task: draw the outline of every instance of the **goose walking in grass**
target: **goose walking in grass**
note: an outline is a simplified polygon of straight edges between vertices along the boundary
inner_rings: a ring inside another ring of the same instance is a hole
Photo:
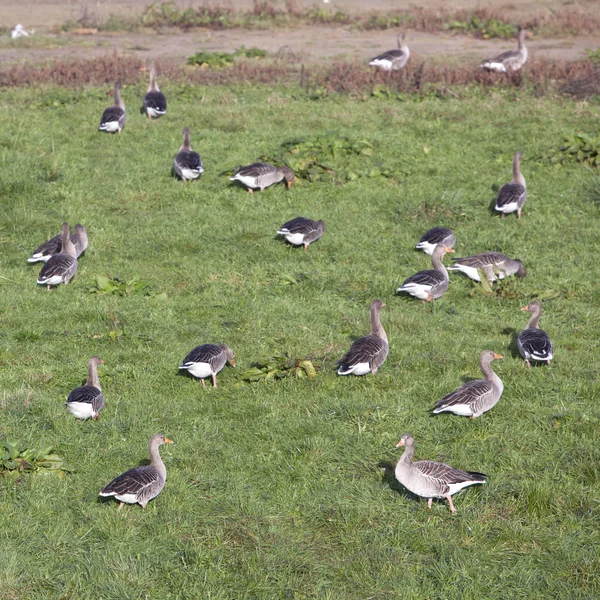
[[[540,302],[534,300],[520,310],[531,312],[532,315],[525,330],[521,331],[518,336],[517,344],[520,355],[525,359],[527,367],[530,368],[530,360],[546,362],[549,366],[553,356],[553,345],[547,333],[543,330],[539,328],[538,324],[542,309]]]
[[[97,356],[92,356],[88,362],[88,375],[85,385],[76,388],[70,393],[66,402],[66,407],[76,418],[84,420],[89,418],[98,419],[99,413],[104,406],[104,398],[100,386],[98,371],[98,365],[105,363]]]
[[[513,180],[503,185],[499,190],[495,205],[495,210],[502,213],[502,218],[507,214],[517,211],[517,218],[521,219],[521,211],[527,197],[526,182],[521,172],[520,167],[522,156],[521,152],[515,152],[513,158]]]
[[[302,217],[297,217],[281,225],[277,233],[285,238],[288,243],[298,246],[303,245],[305,251],[311,243],[319,239],[325,230],[325,224],[322,220],[316,221]]]
[[[155,434],[150,439],[149,447],[150,455],[150,465],[135,467],[118,476],[100,491],[99,495],[105,497],[114,497],[120,502],[119,511],[125,503],[132,504],[139,503],[144,509],[148,502],[160,494],[165,485],[166,477],[166,468],[158,450],[160,445],[173,443],[173,441],[160,434]]]
[[[165,96],[160,90],[156,82],[156,72],[155,67],[153,64],[150,68],[150,80],[148,89],[143,99],[144,110],[148,118],[158,118],[166,114],[167,104]]]
[[[212,377],[213,387],[217,388],[216,376],[224,367],[227,362],[235,368],[234,353],[226,344],[205,344],[196,347],[187,355],[179,369],[186,370],[193,376],[201,379],[203,388],[206,388],[204,379],[208,377]]]
[[[249,193],[253,193],[253,189],[258,189],[262,192],[266,188],[276,183],[284,181],[289,189],[295,178],[293,171],[287,166],[276,167],[266,163],[258,162],[247,166],[240,167],[230,179],[232,181],[237,181],[247,187]]]
[[[182,132],[183,136],[183,142],[179,149],[174,161],[173,167],[175,172],[182,180],[191,181],[196,180],[204,171],[201,159],[197,152],[192,151],[190,140],[190,128],[185,126]]]
[[[518,36],[518,50],[506,51],[495,57],[484,61],[480,66],[485,70],[503,73],[507,73],[521,69],[527,60],[528,56],[528,51],[524,41],[529,32],[525,29],[520,29]]]
[[[512,259],[502,253],[496,252],[488,252],[466,257],[454,259],[454,264],[448,267],[448,270],[457,270],[467,275],[470,279],[480,282],[480,271],[484,273],[488,281],[492,283],[497,280],[515,274],[519,277],[525,277],[527,272],[522,262],[518,259]]]
[[[488,411],[496,405],[503,393],[503,383],[491,368],[491,362],[496,359],[503,359],[502,355],[486,350],[480,354],[480,367],[486,379],[469,381],[452,393],[447,395],[436,403],[432,413],[451,412],[460,416],[467,416],[475,418]]]
[[[432,254],[432,260],[433,270],[420,271],[406,279],[401,286],[397,290],[398,293],[405,292],[422,300],[429,302],[442,296],[448,288],[449,282],[448,273],[442,261],[446,253],[453,253],[453,249],[442,244],[437,244]]]
[[[49,292],[52,286],[57,286],[62,283],[68,284],[75,274],[77,270],[78,265],[75,246],[70,239],[70,233],[68,223],[64,222],[62,226],[61,253],[52,255],[47,261],[42,268],[38,277],[37,283],[41,285],[46,285]]]
[[[58,254],[62,251],[62,233],[47,241],[36,249],[28,259],[29,263],[42,262],[47,262],[53,255]],[[88,248],[88,241],[87,230],[82,224],[77,224],[74,229],[74,233],[69,235],[71,242],[75,245],[76,255],[77,258]]]
[[[371,330],[369,335],[358,339],[354,342],[345,356],[336,363],[340,365],[337,371],[339,375],[346,375],[353,374],[358,376],[367,374],[368,372],[376,373],[378,369],[386,359],[389,351],[388,340],[386,333],[380,321],[380,310],[386,305],[380,300],[375,300],[371,303],[370,310]]]
[[[457,469],[445,464],[428,460],[413,462],[414,452],[414,438],[409,434],[404,434],[396,447],[405,447],[404,452],[395,469],[395,477],[402,485],[415,495],[428,499],[428,508],[431,509],[433,498],[447,498],[451,513],[456,512],[451,496],[470,485],[486,483],[487,476],[482,473],[465,471]]]
[[[397,42],[398,48],[387,51],[372,59],[369,63],[370,66],[373,66],[390,73],[404,68],[407,63],[410,56],[410,51],[405,42],[405,33],[397,34]]]
[[[415,248],[422,250],[427,254],[431,256],[436,246],[440,244],[448,248],[452,248],[456,242],[455,235],[451,229],[443,227],[434,227],[423,234]]]
[[[104,110],[99,128],[100,131],[104,131],[108,133],[121,133],[125,125],[126,119],[125,105],[121,96],[121,82],[116,82],[114,86],[114,105]]]

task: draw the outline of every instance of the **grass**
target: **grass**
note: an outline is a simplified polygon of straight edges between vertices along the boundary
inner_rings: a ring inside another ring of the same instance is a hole
[[[65,476],[25,474],[17,480],[0,478],[0,597],[5,598],[438,598],[590,598],[599,596],[598,567],[600,473],[597,344],[599,302],[596,277],[598,205],[590,195],[591,170],[575,162],[556,166],[539,160],[571,130],[594,131],[598,106],[520,94],[518,90],[481,91],[460,100],[422,97],[352,99],[334,93],[316,102],[294,89],[264,86],[183,86],[161,81],[170,108],[165,118],[152,123],[137,113],[145,85],[127,86],[122,90],[130,119],[122,135],[108,136],[96,131],[108,87],[77,92],[47,88],[0,89],[1,248],[0,417],[2,436],[36,448],[51,446],[75,471]],[[361,177],[341,185],[325,179],[249,194],[228,182],[227,170],[265,154],[278,155],[286,142],[318,135],[368,141],[374,151],[364,159],[396,174],[386,180]],[[522,259],[530,273],[523,281],[511,277],[488,298],[477,284],[453,272],[448,293],[433,306],[393,294],[402,279],[431,263],[413,248],[423,231],[438,224],[455,229],[458,256],[494,249]],[[390,469],[400,454],[393,447],[405,431],[415,435],[417,455],[489,474],[489,484],[456,495],[457,515],[440,502],[430,511],[393,482]],[[91,244],[72,283],[49,293],[34,283],[40,267],[26,264],[28,253],[59,229],[62,220],[87,224]],[[99,500],[97,492],[116,475],[147,460],[147,438],[159,431],[176,441],[161,450],[169,473],[165,489],[146,509]],[[506,387],[496,408],[476,420],[428,414],[434,401],[478,374],[478,354],[488,348],[506,356],[494,364]],[[368,306],[373,297],[385,300],[382,320],[390,339],[390,357],[375,376],[339,378],[333,363],[368,326]],[[528,319],[518,309],[535,296],[545,297],[541,323],[556,344],[553,366],[527,369],[515,352],[514,337]],[[190,348],[203,342],[225,342],[235,350],[238,369],[226,368],[218,375],[219,388],[203,391],[199,382],[177,374],[177,367]],[[98,422],[76,422],[63,406],[68,393],[83,381],[92,354],[105,359],[99,372],[107,404]],[[323,364],[315,379],[288,377],[276,382],[246,384],[239,375],[255,361],[283,353]],[[522,221],[490,214],[488,208],[499,186],[510,178],[512,152],[522,150],[529,194]],[[289,247],[275,236],[276,227],[297,214],[325,220],[328,230],[307,252]],[[184,124],[192,128],[192,146],[202,155],[206,171],[197,184],[178,182],[169,174]],[[116,281],[148,281],[153,294],[92,294],[99,274]]]

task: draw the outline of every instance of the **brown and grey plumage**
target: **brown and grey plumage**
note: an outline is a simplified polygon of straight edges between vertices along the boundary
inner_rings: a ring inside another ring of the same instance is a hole
[[[387,335],[380,321],[380,310],[386,305],[380,300],[375,300],[371,303],[370,310],[371,329],[370,334],[355,341],[346,355],[336,363],[340,365],[337,371],[339,375],[347,375],[352,374],[360,376],[370,372],[375,373],[387,358],[389,348]]]
[[[156,72],[155,67],[153,64],[150,68],[150,81],[148,89],[143,99],[144,109],[148,118],[158,118],[164,115],[167,109],[167,104],[165,96],[160,90],[156,82]]]
[[[523,155],[519,152],[515,152],[513,156],[513,180],[505,184],[500,188],[495,205],[495,210],[502,213],[502,218],[507,214],[517,211],[518,220],[521,216],[521,211],[527,197],[526,183],[525,179],[520,170],[520,163]]]
[[[396,479],[405,487],[414,494],[428,499],[428,508],[431,508],[433,498],[447,498],[452,513],[456,512],[451,496],[467,486],[485,483],[487,478],[486,474],[460,470],[445,464],[428,460],[413,462],[414,452],[414,438],[409,434],[404,434],[396,446],[406,448],[396,467],[395,472]]]
[[[517,339],[517,344],[519,352],[526,362],[527,367],[530,368],[530,360],[547,362],[548,366],[553,357],[553,345],[547,333],[543,330],[539,328],[538,324],[542,309],[540,302],[534,300],[520,310],[533,313],[525,330],[520,332]]]
[[[432,255],[435,248],[439,243],[449,248],[452,248],[456,242],[455,235],[451,229],[443,227],[434,227],[421,236],[421,238],[415,248],[423,250],[427,255]]]
[[[36,249],[28,259],[29,263],[42,262],[46,262],[55,254],[59,254],[62,250],[62,233],[47,241]],[[75,245],[76,253],[77,258],[88,248],[88,238],[86,229],[82,224],[77,224],[74,229],[74,233],[70,235],[71,242]]]
[[[480,270],[484,272],[489,282],[492,283],[498,279],[503,279],[508,276],[515,274],[519,277],[525,277],[527,272],[522,262],[518,259],[512,259],[502,253],[496,252],[488,252],[462,258],[453,259],[454,264],[448,267],[448,270],[457,270],[462,272],[475,281],[481,281],[480,276]]]
[[[442,261],[446,253],[454,252],[453,248],[448,247],[443,244],[437,244],[432,254],[432,260],[433,270],[420,271],[406,279],[401,286],[397,290],[398,293],[405,292],[422,300],[429,302],[442,296],[448,288],[449,280],[447,271]]]
[[[520,29],[518,36],[518,50],[506,51],[495,57],[484,61],[480,66],[486,70],[504,73],[520,70],[525,63],[528,57],[528,51],[524,41],[529,32],[525,29]]]
[[[460,416],[468,416],[475,418],[488,411],[496,405],[503,393],[503,384],[499,377],[492,370],[490,364],[494,359],[503,359],[502,355],[486,350],[480,354],[480,367],[486,379],[469,381],[452,393],[447,395],[436,403],[432,413],[451,412]]]
[[[402,69],[407,63],[410,56],[410,51],[405,42],[405,32],[397,35],[397,42],[398,48],[391,50],[385,52],[372,59],[369,63],[370,66],[374,66],[384,71],[390,72]]]
[[[104,110],[99,128],[100,131],[104,131],[110,133],[121,132],[125,125],[126,117],[125,105],[120,93],[121,87],[120,82],[116,82],[114,86],[114,105]]]
[[[113,480],[99,492],[99,496],[108,497],[114,496],[120,502],[119,511],[125,503],[139,503],[144,509],[148,502],[157,496],[163,489],[166,479],[166,469],[158,450],[159,446],[163,444],[170,444],[174,442],[161,434],[155,434],[150,439],[149,447],[150,453],[150,465],[137,467],[130,469]]]
[[[88,362],[88,376],[85,385],[76,388],[70,393],[66,402],[66,408],[78,419],[98,418],[99,412],[104,407],[104,398],[100,386],[99,378],[97,369],[104,361],[97,356],[92,356]]]
[[[173,167],[176,174],[183,180],[189,181],[197,179],[204,171],[201,159],[198,153],[192,150],[190,142],[190,129],[185,126],[182,132],[183,136],[183,142],[179,149],[174,161]]]
[[[258,189],[262,192],[266,188],[274,184],[285,180],[287,187],[290,188],[295,178],[293,171],[287,166],[276,167],[266,163],[259,162],[246,166],[240,167],[229,180],[238,181],[246,187],[250,193],[253,193],[253,189]]]
[[[76,256],[76,249],[70,238],[70,233],[68,223],[64,222],[62,226],[61,252],[52,256],[43,266],[38,277],[37,283],[41,285],[46,285],[49,292],[51,286],[55,286],[61,283],[68,284],[76,273],[78,264]]]
[[[228,361],[235,368],[234,354],[229,346],[222,344],[218,345],[214,344],[205,344],[196,347],[187,355],[179,369],[186,370],[193,376],[202,380],[202,386],[206,388],[204,379],[208,377],[212,377],[213,387],[217,388],[216,378],[216,374],[222,370]]]
[[[280,235],[284,236],[287,242],[295,246],[303,245],[305,251],[311,243],[319,239],[325,230],[325,224],[322,220],[316,221],[302,217],[297,217],[283,224],[277,232]]]

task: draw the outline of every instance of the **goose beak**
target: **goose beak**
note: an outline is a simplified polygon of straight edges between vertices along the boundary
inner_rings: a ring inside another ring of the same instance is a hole
[[[229,362],[232,367],[236,367],[236,364],[234,360],[230,360]]]
[[[101,359],[100,362],[100,364],[104,364],[105,362],[105,361]]]
[[[291,188],[292,184],[292,182],[290,181],[288,182],[287,183],[287,187],[288,189]]]
[[[495,360],[496,359],[503,359],[503,356],[499,354],[495,353],[493,355]]]
[[[400,440],[396,445],[397,449],[399,447],[405,446],[405,442],[404,440]]]
[[[173,444],[174,443],[173,440],[169,439],[170,438],[165,438],[165,443],[169,444]]]
[[[446,253],[454,253],[454,249],[446,247],[445,250]]]
[[[526,307],[523,307],[519,310],[524,311],[528,311],[528,309],[529,311],[528,306],[524,306]]]
[[[386,304],[384,303],[382,303],[382,307],[386,307]]]

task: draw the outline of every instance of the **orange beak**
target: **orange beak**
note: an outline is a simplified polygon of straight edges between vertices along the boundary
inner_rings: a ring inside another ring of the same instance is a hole
[[[165,438],[165,443],[169,444],[173,444],[174,443],[173,440],[169,439],[170,438]]]
[[[400,440],[397,444],[396,447],[400,447],[405,446],[405,442],[404,440]]]
[[[104,364],[106,362],[104,360],[100,359],[100,364]]]
[[[384,303],[382,303],[382,307],[386,307],[386,304]]]
[[[495,353],[493,354],[495,355],[493,355],[495,359],[503,359],[503,356],[499,354]]]
[[[528,306],[524,306],[526,307],[523,307],[519,310],[523,311],[527,311],[529,310]]]
[[[452,253],[455,251],[451,248],[445,247],[445,252],[448,253]]]
[[[232,367],[236,367],[235,361],[234,360],[230,360],[229,362]]]

